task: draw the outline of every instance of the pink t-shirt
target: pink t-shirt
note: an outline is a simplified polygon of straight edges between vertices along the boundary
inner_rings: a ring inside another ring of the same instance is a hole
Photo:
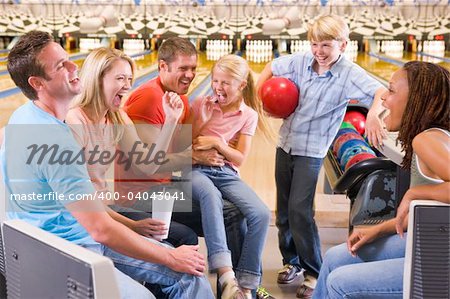
[[[258,113],[243,102],[243,100],[237,111],[223,113],[218,103],[208,101],[206,97],[202,97],[196,99],[192,104],[192,111],[194,115],[194,121],[193,126],[194,138],[198,136],[214,136],[222,138],[224,142],[233,147],[237,144],[240,134],[253,136],[256,130],[258,121]]]

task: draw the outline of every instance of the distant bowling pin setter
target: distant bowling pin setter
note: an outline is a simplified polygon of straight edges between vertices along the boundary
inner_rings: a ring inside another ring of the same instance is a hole
[[[297,87],[293,82],[286,78],[278,77],[274,77],[264,82],[259,91],[259,96],[263,104],[263,108],[270,116],[278,118],[286,118],[293,113],[298,105],[299,99],[299,91]]]

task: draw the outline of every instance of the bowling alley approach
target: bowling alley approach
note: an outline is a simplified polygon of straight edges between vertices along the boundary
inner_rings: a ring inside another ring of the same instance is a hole
[[[0,298],[220,298],[224,299],[347,298],[450,299],[450,43],[450,2],[446,0],[113,0],[0,0]]]

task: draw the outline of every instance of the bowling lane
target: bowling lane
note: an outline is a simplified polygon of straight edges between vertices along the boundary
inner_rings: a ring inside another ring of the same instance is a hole
[[[367,71],[389,82],[389,80],[393,72],[394,72],[401,67],[385,60],[374,57],[364,53],[359,53],[357,57],[356,63],[362,67]],[[385,57],[399,62],[404,63],[415,60],[424,61],[430,61],[450,70],[450,63],[438,59],[434,59],[430,60],[430,57],[415,54],[417,53],[404,52],[401,58],[385,55],[381,55],[381,57]],[[445,58],[448,59],[448,57]]]
[[[385,57],[388,60],[392,59],[393,61],[397,61],[400,63],[405,63],[409,61],[422,61],[434,63],[439,65],[450,70],[450,57],[446,56],[442,56],[435,54],[429,54],[425,53],[421,54],[419,53],[405,52],[399,52],[401,53],[396,53],[396,55],[382,54],[375,54],[375,56],[377,55],[381,57]]]
[[[21,93],[17,93],[0,99],[0,128],[6,125],[11,114],[15,110],[20,106],[27,102],[29,100]],[[136,78],[141,76],[157,69],[157,52],[152,52],[152,53],[145,55],[142,57],[138,57],[135,59],[137,71],[136,74]],[[0,91],[13,87],[15,87],[15,85],[10,78],[8,74],[4,79],[4,76],[0,76]],[[5,80],[9,80],[12,85],[8,85],[8,88],[4,88],[2,84]],[[81,60],[74,61],[80,68],[85,60],[83,59],[79,59]]]
[[[442,60],[443,59],[435,58],[423,55],[419,55],[415,53],[408,52],[404,52],[403,56],[403,60],[409,61],[414,60],[425,61],[434,63],[439,65],[449,70],[450,70],[450,63]],[[447,56],[443,57],[447,60],[449,60],[450,58]]]
[[[356,63],[366,70],[366,71],[375,75],[387,81],[389,81],[393,72],[394,72],[400,68],[399,66],[368,55],[364,53],[358,53]]]
[[[145,73],[154,69],[157,69],[157,53],[158,52],[154,51],[148,54],[136,57],[129,56],[134,59],[136,66],[136,77],[140,76]]]
[[[7,54],[0,54],[0,71],[6,70],[7,58]]]
[[[257,63],[255,62],[249,61],[249,59],[247,59],[246,55],[242,56],[247,60],[250,67],[253,71],[256,76],[257,73],[259,77],[260,72],[261,73],[265,66],[268,62]]]
[[[210,77],[209,76],[215,61],[209,60],[207,58],[207,54],[204,52],[199,53],[199,58],[196,78],[194,80],[191,85],[188,95],[189,99],[192,100],[196,97],[207,94],[211,92],[210,83]],[[264,68],[267,63],[260,63],[252,62],[247,60],[255,78],[255,82],[260,73]],[[242,56],[246,59],[246,55]]]
[[[210,88],[210,80],[208,76],[210,75],[212,68],[215,62],[207,59],[206,53],[200,52],[198,56],[198,63],[196,72],[196,76],[192,82],[187,95],[190,99],[192,95],[195,97],[203,94],[203,90],[208,90],[207,87]],[[201,87],[202,91],[197,91]]]

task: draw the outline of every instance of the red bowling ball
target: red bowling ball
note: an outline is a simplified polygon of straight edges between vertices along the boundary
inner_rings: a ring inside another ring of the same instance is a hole
[[[366,118],[364,114],[360,112],[355,110],[351,110],[346,113],[343,121],[351,123],[362,136],[365,132],[365,128]]]
[[[280,77],[274,77],[264,82],[259,91],[259,95],[262,101],[264,110],[270,115],[277,118],[286,118],[293,113],[296,108],[298,104],[299,96],[299,92],[295,84],[288,79]]]
[[[345,170],[347,170],[354,165],[365,160],[376,158],[376,157],[377,156],[372,153],[364,152],[362,152],[352,157],[351,158],[345,165]]]

